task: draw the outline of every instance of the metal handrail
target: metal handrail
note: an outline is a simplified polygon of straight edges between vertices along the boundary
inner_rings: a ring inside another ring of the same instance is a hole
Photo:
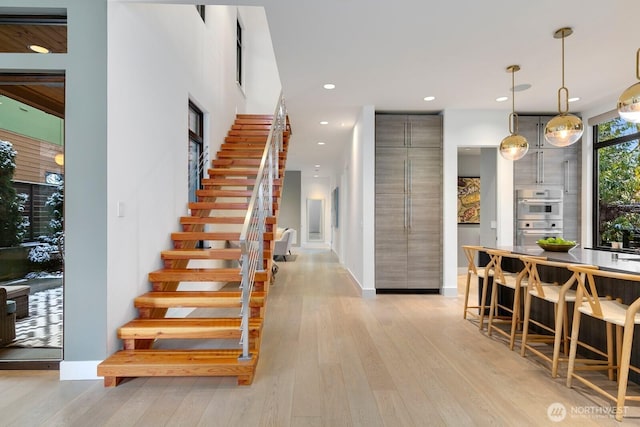
[[[239,357],[240,360],[250,360],[252,356],[249,351],[249,332],[250,298],[253,290],[256,272],[265,271],[264,248],[264,234],[266,230],[266,217],[274,215],[274,181],[279,177],[279,154],[283,148],[283,133],[286,127],[286,107],[281,93],[274,114],[274,118],[263,154],[245,219],[240,236],[241,259],[241,297],[242,301],[241,318],[241,337],[242,353]]]

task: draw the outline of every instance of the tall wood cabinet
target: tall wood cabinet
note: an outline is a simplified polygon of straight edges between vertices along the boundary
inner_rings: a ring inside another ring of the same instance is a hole
[[[435,115],[376,114],[376,153],[375,248],[375,261],[376,289],[385,290],[438,290],[441,286],[442,266],[441,240],[442,218],[442,117]]]
[[[529,150],[523,158],[514,162],[514,188],[535,187],[561,187],[563,191],[563,237],[569,240],[579,240],[580,234],[581,153],[581,141],[567,147],[557,147],[550,144],[544,139],[544,127],[553,116],[519,116],[519,133],[526,138],[529,144]]]

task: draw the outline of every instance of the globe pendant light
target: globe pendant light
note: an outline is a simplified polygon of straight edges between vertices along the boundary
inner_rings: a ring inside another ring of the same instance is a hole
[[[515,111],[514,73],[520,70],[519,65],[512,65],[507,68],[507,72],[511,72],[512,76],[512,83],[511,87],[512,95],[512,111],[509,116],[509,129],[510,135],[506,137],[501,141],[499,149],[501,156],[508,160],[518,160],[525,156],[528,150],[529,146],[526,138],[518,134],[518,117]]]
[[[639,82],[626,89],[620,96],[617,105],[617,107],[620,117],[629,122],[636,123],[640,123],[640,82]],[[636,55],[636,77],[640,80],[640,49],[638,49]]]
[[[558,110],[559,114],[549,121],[545,127],[544,134],[545,140],[551,144],[560,147],[566,147],[578,141],[581,137],[584,131],[584,127],[581,119],[576,116],[569,113],[569,107],[568,103],[569,95],[569,90],[565,87],[564,70],[564,39],[573,33],[571,28],[566,27],[558,30],[554,33],[554,38],[562,38],[562,86],[558,91]],[[564,110],[561,102],[562,94],[564,94]]]

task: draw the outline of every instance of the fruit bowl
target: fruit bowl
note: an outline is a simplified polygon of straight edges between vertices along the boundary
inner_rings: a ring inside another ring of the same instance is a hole
[[[547,243],[537,242],[537,245],[546,251],[561,252],[567,252],[573,248],[578,245],[575,243]]]

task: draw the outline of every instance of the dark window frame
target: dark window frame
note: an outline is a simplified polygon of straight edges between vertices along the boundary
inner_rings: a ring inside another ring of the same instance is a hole
[[[205,16],[206,6],[207,5],[195,5],[196,8],[203,22],[206,22]]]

